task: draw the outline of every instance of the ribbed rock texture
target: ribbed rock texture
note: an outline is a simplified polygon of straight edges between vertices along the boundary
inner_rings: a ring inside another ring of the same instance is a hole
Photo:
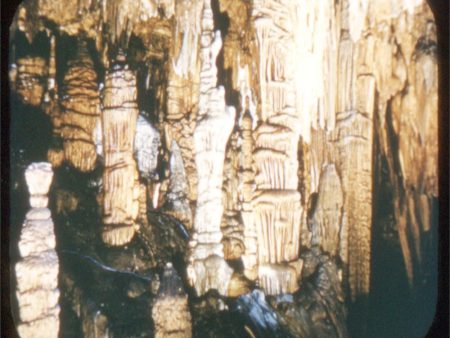
[[[223,212],[222,195],[223,170],[226,145],[234,123],[235,109],[225,105],[224,87],[217,87],[217,69],[215,61],[222,44],[220,31],[213,32],[213,16],[210,1],[206,0],[203,8],[201,25],[202,33],[200,38],[201,52],[200,92],[199,101],[199,110],[194,135],[195,161],[198,175],[197,198],[192,237],[190,244],[191,253],[189,258],[188,277],[200,296],[211,288],[216,289],[222,294],[226,294],[229,280],[233,271],[224,260],[223,246],[221,242],[222,236],[220,226]]]
[[[40,162],[29,165],[25,172],[26,181],[30,195],[30,204],[32,208],[28,212],[20,235],[19,246],[20,259],[15,268],[17,283],[16,293],[19,307],[19,322],[17,328],[20,337],[58,337],[59,327],[59,299],[60,293],[58,287],[59,264],[57,254],[55,250],[56,243],[53,223],[50,211],[47,207],[48,200],[47,196],[53,176],[53,172],[50,164],[45,162]]]
[[[106,74],[102,115],[103,147],[105,166],[103,177],[104,200],[103,209],[104,219],[103,217],[104,226],[102,237],[104,242],[111,245],[123,245],[130,241],[135,232],[135,223],[139,210],[139,190],[137,165],[133,156],[136,125],[138,117],[136,77],[133,71],[125,68],[113,69]]]
[[[93,170],[96,163],[97,155],[94,140],[94,131],[97,124],[100,120],[100,100],[97,82],[97,77],[92,60],[88,53],[85,41],[79,40],[77,54],[68,64],[68,69],[63,80],[62,97],[61,103],[63,112],[62,117],[61,135],[63,140],[64,157],[69,163],[82,172],[88,172]]]
[[[429,266],[424,254],[433,239],[438,191],[437,164],[437,96],[438,74],[436,28],[430,8],[424,0],[375,1],[217,0],[131,0],[29,1],[22,3],[11,29],[16,35],[10,69],[11,87],[23,104],[44,110],[52,119],[54,143],[47,152],[48,160],[56,167],[67,161],[75,170],[92,174],[98,168],[102,177],[98,199],[102,214],[101,237],[108,246],[128,245],[138,231],[140,237],[154,236],[148,210],[170,214],[187,228],[180,226],[183,238],[189,238],[189,249],[185,252],[186,276],[199,296],[214,288],[222,295],[246,289],[249,282],[271,295],[301,292],[304,264],[301,253],[316,246],[342,266],[342,287],[354,303],[370,294],[373,265],[376,211],[382,208],[381,186],[387,191],[387,203],[395,223],[407,277],[412,287],[421,283]],[[49,201],[37,182],[47,176],[30,179],[31,206],[44,209]],[[79,41],[78,52],[69,57],[57,52],[64,41]],[[42,40],[48,41],[37,54],[29,50]],[[57,209],[65,204],[57,197]]]

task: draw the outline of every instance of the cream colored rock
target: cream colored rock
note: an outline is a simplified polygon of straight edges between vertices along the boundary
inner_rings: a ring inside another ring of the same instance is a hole
[[[224,260],[223,247],[221,243],[222,235],[220,228],[223,211],[222,197],[223,170],[225,155],[225,148],[233,127],[235,118],[235,108],[225,106],[224,87],[217,87],[217,72],[215,61],[221,46],[221,38],[218,32],[213,33],[213,18],[210,1],[205,0],[202,14],[201,57],[202,65],[200,75],[200,108],[194,133],[195,161],[198,173],[197,202],[193,227],[193,233],[190,244],[191,250],[189,256],[188,278],[200,296],[210,289],[217,289],[221,294],[226,295],[232,270]]]
[[[133,147],[138,115],[136,79],[134,71],[126,69],[118,69],[107,72],[105,83],[102,117],[103,139],[103,148],[105,163],[105,168],[103,176],[104,199],[103,210],[104,215],[103,220],[105,224],[102,235],[103,241],[110,245],[122,245],[128,243],[135,234],[134,222],[137,218],[139,207],[139,186],[137,182],[138,176],[136,163],[133,157]]]
[[[298,104],[305,93],[298,79],[296,69],[301,63],[296,62],[298,41],[295,32],[299,32],[298,27],[302,21],[298,16],[302,13],[295,2],[280,3],[273,1],[256,1],[251,5],[257,44],[257,55],[259,59],[259,80],[260,116],[262,121],[253,133],[255,142],[253,152],[256,188],[252,199],[253,213],[251,217],[245,216],[248,222],[253,220],[256,229],[258,248],[258,280],[264,291],[270,294],[278,294],[282,292],[294,292],[298,287],[296,270],[289,268],[285,270],[284,265],[297,259],[300,251],[300,237],[302,208],[298,188],[298,167],[297,150],[300,133],[309,140],[309,113],[312,109],[307,105],[310,95],[305,95],[302,108]],[[307,85],[314,92],[316,74]],[[300,119],[296,114],[304,112]],[[311,63],[307,66],[311,69]]]
[[[21,338],[41,338],[58,337],[59,325],[59,310],[58,313],[48,317],[40,318],[30,322],[18,324],[17,327],[18,333]]]
[[[20,321],[18,325],[18,331],[21,337],[43,337],[40,333],[50,329],[53,331],[46,331],[45,337],[58,337],[59,327],[59,295],[58,282],[59,266],[58,257],[55,250],[55,241],[54,226],[49,209],[38,205],[37,209],[33,207],[26,215],[26,219],[22,228],[18,245],[20,255],[20,259],[15,267],[15,274],[17,283],[16,292]],[[41,200],[45,199],[51,183],[53,174],[50,164],[46,163],[32,163],[26,170],[25,174],[30,193]],[[32,206],[37,204],[31,202]]]
[[[50,163],[42,162],[34,163],[28,166],[25,172],[25,177],[29,192],[30,192],[30,204],[32,208],[43,208],[47,207],[48,203],[47,193],[48,193],[53,176],[52,168]]]
[[[53,289],[57,287],[58,271],[54,266],[58,261],[57,253],[53,250],[47,250],[45,251],[40,251],[38,256],[36,255],[26,255],[27,258],[17,263],[15,268],[17,281],[17,290],[21,293],[36,290],[41,288],[46,289]],[[30,271],[34,271],[31,275]]]
[[[192,210],[195,205],[197,197],[197,172],[195,162],[195,154],[193,150],[193,133],[195,128],[199,104],[200,62],[199,43],[201,31],[201,19],[203,4],[202,0],[189,1],[184,0],[175,2],[175,14],[176,18],[170,53],[170,64],[167,83],[167,106],[166,143],[169,147],[174,139],[180,148],[188,184],[186,193]]]
[[[26,214],[26,218],[28,221],[33,220],[47,220],[51,218],[51,213],[49,209],[47,208],[33,208]]]

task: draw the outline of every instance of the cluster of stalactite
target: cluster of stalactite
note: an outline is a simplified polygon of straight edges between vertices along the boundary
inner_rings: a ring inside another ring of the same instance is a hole
[[[343,267],[343,286],[348,287],[351,301],[370,293],[373,212],[382,163],[387,169],[395,220],[407,275],[412,287],[424,268],[422,238],[433,229],[432,216],[437,196],[437,83],[436,30],[431,11],[424,0],[390,2],[353,0],[308,2],[269,0],[200,0],[26,1],[20,6],[12,26],[10,72],[11,88],[25,104],[40,108],[51,117],[54,143],[46,155],[55,169],[64,163],[81,172],[90,174],[100,167],[97,201],[102,214],[101,237],[106,246],[125,246],[137,237],[152,243],[148,210],[159,210],[177,219],[188,229],[189,243],[185,255],[187,280],[200,296],[215,288],[222,295],[239,295],[253,282],[269,296],[300,291],[304,266],[302,252],[318,246]],[[166,306],[164,298],[154,314],[158,329],[164,331]],[[69,57],[58,50],[68,40],[76,43],[75,53]],[[31,50],[42,36],[48,39],[48,51],[36,53]],[[244,268],[236,272],[227,261],[240,261]],[[28,49],[15,45],[20,38],[28,43]],[[185,295],[169,300],[185,304]],[[60,197],[58,209],[66,204]]]

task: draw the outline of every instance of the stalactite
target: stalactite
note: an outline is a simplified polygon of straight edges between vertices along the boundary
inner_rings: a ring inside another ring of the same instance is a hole
[[[133,144],[135,135],[138,112],[136,98],[137,92],[135,75],[132,70],[118,68],[110,71],[106,74],[102,116],[103,140],[103,146],[105,165],[103,177],[104,199],[104,225],[102,236],[104,242],[110,245],[122,245],[130,241],[135,232],[134,222],[137,216],[139,205],[138,199],[139,191],[137,168],[133,155]]]
[[[161,286],[158,292],[157,298],[152,310],[152,316],[155,327],[155,337],[192,337],[191,316],[189,309],[187,296],[183,289],[182,281],[170,262],[165,267],[161,281]]]
[[[61,103],[63,112],[62,117],[61,135],[63,139],[64,156],[67,161],[77,169],[83,172],[88,172],[93,170],[95,166],[97,157],[94,141],[94,131],[97,123],[100,118],[100,102],[99,93],[97,85],[97,75],[94,69],[93,62],[88,53],[85,41],[80,40],[78,44],[78,49],[77,54],[73,60],[69,61],[68,69],[63,81],[63,93]]]
[[[17,281],[17,288],[16,293],[18,301],[20,322],[17,327],[20,337],[58,337],[59,327],[59,299],[60,293],[58,287],[59,262],[55,249],[56,244],[53,223],[50,210],[47,208],[48,200],[47,196],[53,176],[53,172],[50,163],[41,162],[32,164],[26,169],[25,176],[30,196],[30,204],[32,208],[26,215],[19,242],[20,261],[16,264],[15,269]]]

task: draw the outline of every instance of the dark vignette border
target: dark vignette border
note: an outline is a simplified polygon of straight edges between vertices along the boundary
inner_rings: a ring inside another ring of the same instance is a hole
[[[449,2],[445,0],[427,0],[434,14],[437,27],[439,63],[439,122],[438,126],[439,138],[439,216],[438,301],[435,317],[427,337],[449,337],[449,216],[449,138],[450,132],[448,119],[449,113]],[[9,232],[10,188],[9,184],[10,170],[10,161],[9,142],[10,108],[8,74],[8,62],[9,28],[16,10],[21,1],[17,0],[8,0],[1,3],[1,102],[1,237],[1,288],[1,313],[1,337],[18,337],[11,314],[9,281],[10,275],[9,252]]]

